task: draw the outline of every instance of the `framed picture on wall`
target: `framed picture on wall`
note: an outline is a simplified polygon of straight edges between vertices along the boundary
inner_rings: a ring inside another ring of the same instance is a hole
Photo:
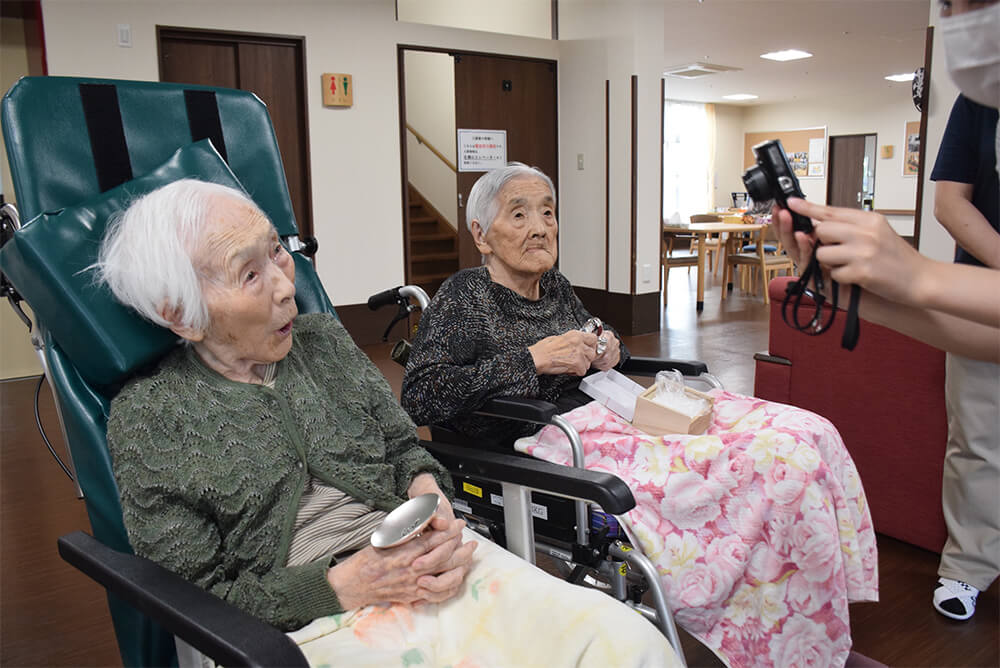
[[[919,172],[920,138],[920,121],[911,121],[904,124],[902,176],[917,176]]]

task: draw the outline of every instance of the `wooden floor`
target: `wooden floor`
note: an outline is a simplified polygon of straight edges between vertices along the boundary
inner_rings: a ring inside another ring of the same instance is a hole
[[[0,383],[0,666],[114,666],[120,663],[102,589],[59,560],[55,546],[56,537],[74,530],[90,528],[82,502],[76,499],[73,487],[46,450],[35,428],[32,405],[37,378]],[[885,537],[879,537],[881,603],[852,605],[852,629],[855,651],[890,666],[999,666],[1000,662],[997,582],[982,596],[975,619],[965,623],[951,622],[932,610],[929,599],[935,578],[937,555]],[[766,349],[767,311],[760,300],[737,294],[721,303],[719,289],[709,282],[703,314],[695,315],[693,301],[695,273],[680,269],[671,271],[669,301],[660,335],[628,337],[627,344],[635,354],[704,359],[730,390],[751,394],[753,385],[752,353]],[[402,372],[388,357],[389,344],[365,347],[398,392]],[[64,450],[48,388],[42,387],[41,418],[60,455]],[[711,653],[685,635],[685,651],[692,666],[721,666]]]

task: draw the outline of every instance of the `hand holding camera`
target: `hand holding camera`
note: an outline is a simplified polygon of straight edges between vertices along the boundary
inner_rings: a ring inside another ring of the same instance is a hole
[[[773,199],[779,208],[789,211],[792,217],[794,230],[809,233],[813,232],[813,225],[808,217],[788,209],[788,197],[804,198],[799,182],[789,162],[780,140],[770,140],[756,145],[752,149],[756,157],[757,164],[747,169],[742,178],[750,197],[756,202],[762,202]]]

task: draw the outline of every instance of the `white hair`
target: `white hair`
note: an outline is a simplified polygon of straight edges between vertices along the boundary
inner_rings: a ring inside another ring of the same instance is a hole
[[[487,172],[476,181],[471,190],[466,207],[466,224],[471,234],[473,220],[478,221],[484,235],[488,232],[489,227],[498,215],[501,204],[499,200],[499,195],[504,186],[510,181],[516,178],[534,178],[544,181],[551,193],[554,206],[556,201],[556,195],[553,183],[547,175],[537,168],[528,166],[519,162],[510,162],[505,166]]]
[[[161,315],[164,309],[176,311],[178,324],[203,331],[209,326],[209,315],[193,258],[221,198],[236,200],[258,208],[243,192],[226,186],[190,179],[183,179],[161,187],[133,201],[128,208],[110,220],[95,263],[90,267],[96,270],[98,280],[108,286],[118,301],[132,308],[148,320],[165,327],[173,325]]]

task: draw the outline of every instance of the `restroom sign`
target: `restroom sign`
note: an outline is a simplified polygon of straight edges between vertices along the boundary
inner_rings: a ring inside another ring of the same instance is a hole
[[[505,130],[457,129],[458,172],[483,172],[505,166],[507,162],[507,139]]]

